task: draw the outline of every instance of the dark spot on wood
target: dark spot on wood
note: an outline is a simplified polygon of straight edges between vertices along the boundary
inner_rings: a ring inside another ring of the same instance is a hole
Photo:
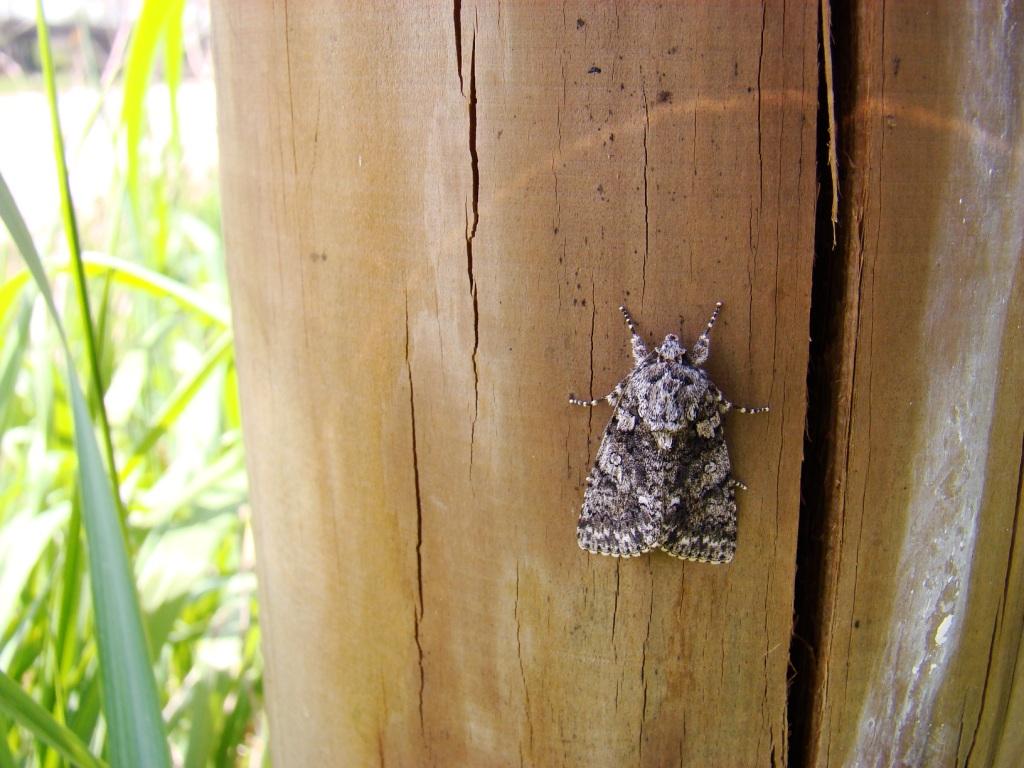
[[[578,18],[576,21],[576,26],[578,30],[583,29],[586,25],[586,21],[582,18]]]
[[[894,77],[898,76],[901,66],[901,56],[895,56],[892,61],[893,67],[893,73]]]
[[[672,55],[676,54],[678,50],[678,46],[671,46],[667,51],[667,55]]]
[[[657,93],[657,102],[662,103],[671,102],[672,96],[671,91],[664,90]]]
[[[322,261],[320,262],[326,261],[327,257],[326,250],[321,252],[311,252],[309,255],[309,259],[313,262]]]
[[[593,74],[600,73],[602,72],[601,68],[596,66],[591,66],[588,71],[588,74]]]

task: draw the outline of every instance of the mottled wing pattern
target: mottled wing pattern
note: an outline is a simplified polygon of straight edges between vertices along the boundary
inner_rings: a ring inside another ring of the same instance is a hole
[[[670,555],[684,559],[715,563],[726,563],[732,560],[735,552],[737,528],[737,508],[735,500],[736,481],[731,478],[731,466],[722,428],[718,423],[713,428],[704,430],[707,437],[695,433],[687,441],[680,441],[678,450],[686,454],[677,456],[675,486],[680,494],[679,503],[671,508],[665,519],[665,538],[661,546]],[[701,423],[707,423],[707,413],[704,420],[698,418],[693,428],[696,433]]]
[[[684,499],[671,516],[666,526],[666,537],[661,546],[670,555],[683,559],[714,563],[729,563],[735,554],[737,509],[733,486],[724,485],[709,490],[700,500]]]
[[[636,556],[659,546],[665,534],[663,490],[665,486],[666,466],[652,436],[632,411],[632,401],[628,399],[620,404],[604,433],[595,463],[589,475],[577,532],[579,544],[585,550],[595,553],[626,557]]]

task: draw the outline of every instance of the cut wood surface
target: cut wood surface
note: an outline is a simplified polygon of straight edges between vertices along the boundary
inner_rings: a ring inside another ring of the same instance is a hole
[[[770,765],[787,755],[787,673],[792,617],[814,223],[817,86],[817,3],[485,3],[229,3],[213,3],[222,159],[223,214],[257,542],[272,751],[276,765]],[[659,553],[625,561],[586,555],[576,546],[575,529],[584,480],[609,411],[569,409],[566,395],[601,396],[629,369],[628,337],[617,308],[625,299],[649,342],[673,330],[695,339],[717,299],[726,302],[707,367],[735,402],[773,407],[768,416],[729,416],[728,431],[735,470],[751,489],[740,498],[738,556],[728,567],[685,563]]]
[[[1020,49],[1024,15],[1021,3],[862,3],[847,4],[833,19],[840,153],[844,160],[838,251],[822,272],[821,300],[831,331],[823,350],[825,398],[812,441],[824,455],[824,482],[807,494],[809,515],[819,514],[821,552],[805,562],[820,588],[817,607],[804,613],[816,659],[810,679],[806,765],[1020,765],[1024,759],[1021,629],[1024,619],[1024,557],[1018,537],[1024,428],[1021,287],[1024,181],[1024,145],[1021,126],[1024,78]]]

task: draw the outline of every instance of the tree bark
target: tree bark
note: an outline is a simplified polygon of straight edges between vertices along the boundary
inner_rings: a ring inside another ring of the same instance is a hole
[[[268,707],[275,765],[764,765],[786,761],[787,680],[796,555],[815,203],[818,5],[814,2],[682,4],[624,3],[229,3],[213,3],[222,160],[223,215],[258,554]],[[750,490],[740,495],[738,554],[730,566],[684,563],[659,553],[624,561],[584,554],[574,540],[583,484],[610,410],[570,410],[568,392],[597,398],[629,370],[628,337],[616,307],[625,300],[649,342],[675,331],[692,343],[717,300],[725,301],[708,368],[718,384],[736,402],[773,407],[767,416],[727,418],[733,465]]]

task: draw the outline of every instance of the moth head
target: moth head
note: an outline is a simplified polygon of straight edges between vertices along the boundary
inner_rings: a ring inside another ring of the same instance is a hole
[[[668,334],[660,346],[656,350],[659,357],[667,361],[675,362],[682,359],[686,351],[680,343],[679,338],[674,334]]]

